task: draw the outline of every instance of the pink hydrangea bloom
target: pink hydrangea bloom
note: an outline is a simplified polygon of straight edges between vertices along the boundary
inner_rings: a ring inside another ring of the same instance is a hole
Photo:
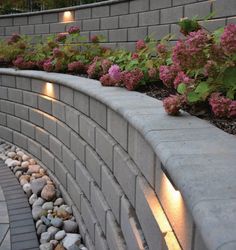
[[[85,69],[85,66],[83,62],[79,61],[74,61],[76,62],[71,62],[73,63],[68,64],[68,71],[75,73],[84,73]]]
[[[64,42],[65,41],[67,37],[66,34],[62,33],[58,33],[60,34],[57,34],[56,41],[59,42]]]
[[[112,78],[110,74],[106,74],[104,75],[100,78],[100,82],[101,82],[103,86],[114,86],[118,85],[118,83],[113,77]]]
[[[138,53],[132,53],[132,57],[130,58],[134,59],[132,60],[139,59],[139,57]]]
[[[21,40],[22,39],[20,35],[16,33],[13,33],[11,37],[7,40],[8,44],[12,44],[17,42]]]
[[[178,115],[179,111],[185,102],[185,97],[180,95],[170,95],[170,96],[164,99],[163,101],[163,105],[166,112],[170,115]]]
[[[126,71],[122,72],[122,80],[124,84],[125,87],[129,90],[133,90],[138,86],[140,82],[143,78],[144,76],[143,72],[139,69],[135,69],[131,71]]]
[[[173,87],[174,81],[179,71],[179,68],[178,67],[174,65],[168,66],[163,65],[161,66],[160,66],[159,70],[160,74],[160,78],[167,87]]]
[[[143,49],[146,48],[146,44],[144,40],[138,40],[136,43],[136,50],[138,51]]]
[[[152,68],[148,70],[148,76],[152,79],[157,79],[158,75],[158,71],[157,68]]]
[[[226,54],[231,55],[235,54],[236,52],[236,24],[230,24],[225,27],[224,32],[221,37],[221,43],[222,47]]]
[[[166,54],[168,51],[165,45],[163,44],[158,44],[156,47],[157,53],[160,55],[166,55]]]
[[[112,63],[110,60],[106,59],[102,59],[100,63],[101,65],[102,72],[100,73],[105,74],[107,74],[110,67],[111,67]]]
[[[217,72],[217,65],[215,61],[209,60],[208,60],[204,67],[204,75],[207,77],[213,77]]]
[[[120,81],[121,77],[121,71],[119,66],[117,65],[112,65],[109,70],[108,72],[111,77],[117,81]]]
[[[53,71],[53,67],[54,69],[51,59],[49,59],[45,61],[43,65],[43,69],[48,72],[49,72]]]
[[[221,95],[221,93],[212,93],[209,99],[209,103],[212,109],[212,111],[216,117],[228,117],[229,115],[229,108],[232,102],[232,100]]]
[[[178,65],[183,69],[198,69],[202,67],[206,62],[207,61],[207,57],[204,51],[204,47],[205,48],[208,46],[209,40],[208,34],[203,30],[201,29],[195,32],[191,32],[187,37],[186,40],[179,40],[173,49],[172,61],[173,59],[174,64]]]
[[[98,43],[99,41],[99,37],[96,35],[92,35],[91,38],[91,42],[94,43]]]
[[[20,69],[35,69],[37,65],[36,64],[35,62],[31,61],[25,61],[25,59],[23,57],[19,56],[14,62],[13,60],[13,65]]]
[[[235,118],[236,116],[236,101],[232,101],[229,107],[229,117]]]
[[[63,52],[58,48],[54,48],[53,51],[53,55],[55,58],[59,58],[63,56]]]
[[[80,27],[78,26],[72,26],[68,29],[68,33],[71,34],[75,34],[80,32]]]
[[[177,88],[179,84],[183,83],[188,85],[189,84],[193,83],[194,80],[190,78],[182,71],[178,72],[178,73],[174,81],[174,87]]]

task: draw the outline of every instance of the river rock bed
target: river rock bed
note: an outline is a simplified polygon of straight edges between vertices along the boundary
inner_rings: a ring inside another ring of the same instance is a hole
[[[88,250],[82,243],[81,235],[79,233],[79,229],[72,211],[72,208],[66,204],[61,195],[60,191],[57,189],[55,184],[48,175],[46,170],[39,165],[36,160],[30,157],[29,155],[19,148],[8,143],[0,141],[0,159],[4,160],[5,164],[11,169],[19,181],[28,198],[28,200],[32,210],[32,216],[35,222],[35,226],[40,245],[40,250]]]

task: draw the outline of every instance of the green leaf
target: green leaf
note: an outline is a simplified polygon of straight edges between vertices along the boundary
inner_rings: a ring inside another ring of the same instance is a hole
[[[213,34],[213,38],[215,42],[215,43],[219,44],[220,42],[220,38],[224,31],[224,27],[222,27],[216,30],[211,34]]]
[[[197,102],[201,100],[201,97],[199,96],[200,95],[194,92],[191,92],[187,94],[187,100],[191,103]]]
[[[236,84],[236,67],[229,67],[231,68],[227,68],[224,72],[223,77],[223,83],[227,85],[232,85]]]
[[[199,95],[199,97],[203,100],[205,100],[206,99],[210,92],[210,88],[207,82],[201,82],[196,88],[194,92]]]
[[[187,88],[186,84],[182,83],[178,85],[177,90],[179,94],[185,94],[187,89]]]

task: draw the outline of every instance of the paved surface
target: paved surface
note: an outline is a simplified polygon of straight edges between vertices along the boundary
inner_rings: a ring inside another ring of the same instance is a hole
[[[34,250],[39,249],[38,239],[37,239],[34,222],[31,214],[31,210],[26,196],[21,187],[18,181],[14,175],[9,168],[5,167],[2,161],[0,161],[0,250]]]

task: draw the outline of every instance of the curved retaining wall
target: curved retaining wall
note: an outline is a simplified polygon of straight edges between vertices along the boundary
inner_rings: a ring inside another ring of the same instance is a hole
[[[88,38],[95,34],[104,35],[109,43],[106,46],[116,47],[114,46],[124,47],[130,49],[134,49],[135,42],[139,39],[144,39],[148,34],[159,40],[169,33],[176,35],[175,40],[181,36],[177,24],[180,18],[187,17],[192,17],[197,15],[201,18],[206,17],[211,12],[215,13],[212,20],[202,23],[207,29],[212,30],[224,26],[229,23],[236,22],[236,0],[216,0],[212,1],[206,0],[117,0],[109,0],[109,1],[86,5],[70,8],[53,10],[41,12],[12,15],[4,16],[0,16],[0,37],[10,36],[14,32],[25,34],[33,37],[40,36],[44,37],[54,33],[64,32],[72,25],[80,25],[82,34]],[[71,10],[71,15],[69,18],[70,22],[65,22],[64,13],[67,10]]]
[[[61,186],[69,195],[76,208],[76,218],[80,226],[81,233],[89,249],[149,249],[153,250],[170,249],[191,249],[195,250],[214,249],[236,249],[236,202],[235,198],[236,158],[235,150],[236,146],[236,139],[203,121],[185,114],[180,117],[167,117],[159,101],[136,92],[130,92],[120,88],[102,87],[98,81],[67,75],[34,71],[18,71],[11,69],[0,69],[1,78],[0,91],[0,137],[21,147],[40,160],[59,181]]]

